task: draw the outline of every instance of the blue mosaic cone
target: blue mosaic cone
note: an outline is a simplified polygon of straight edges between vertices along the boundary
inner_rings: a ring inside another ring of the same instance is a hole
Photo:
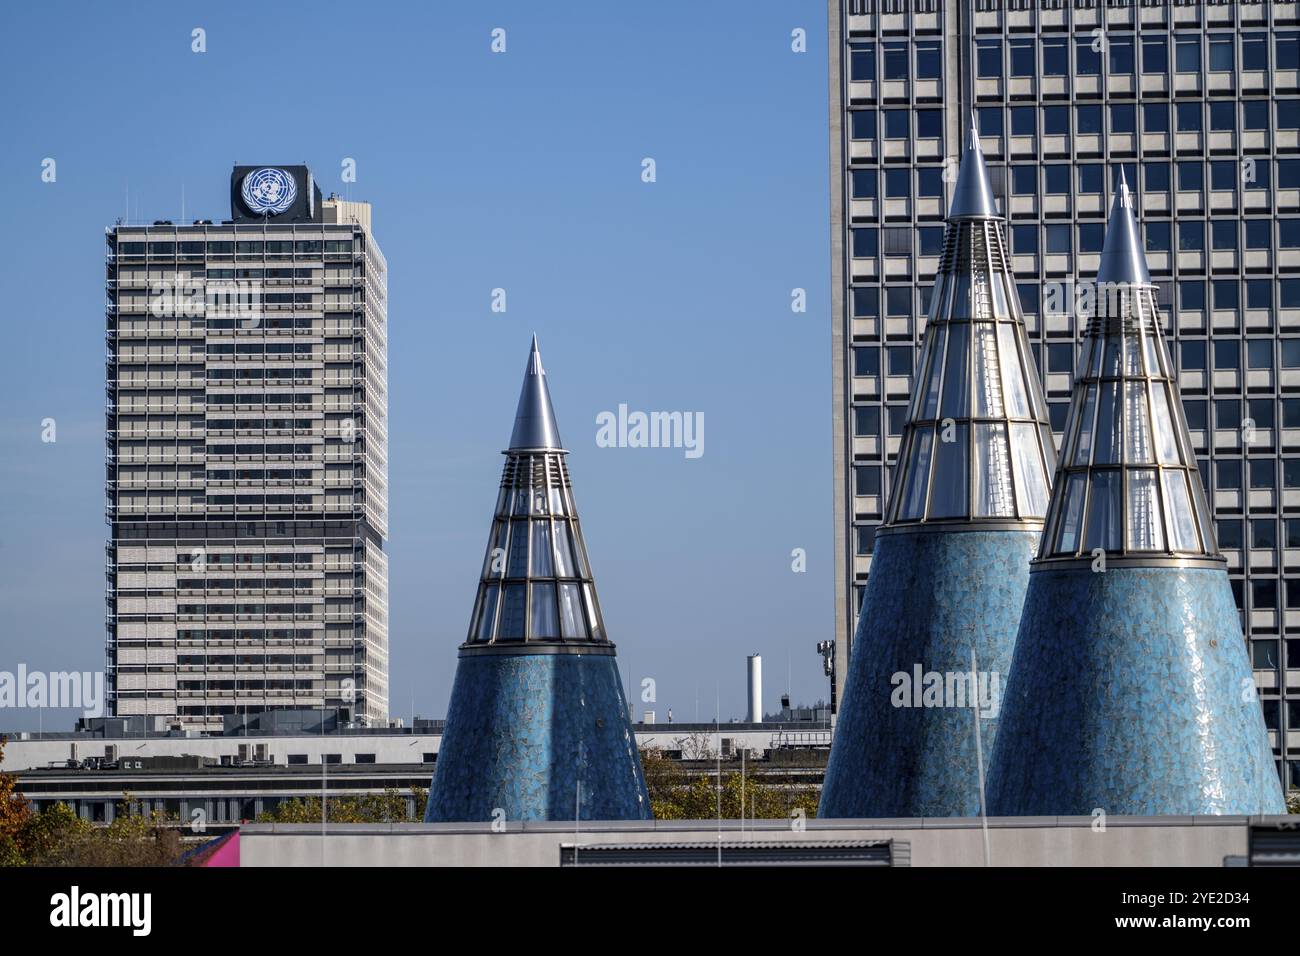
[[[540,355],[534,337],[506,462],[468,638],[462,647],[425,816],[426,822],[651,819],[650,804],[612,644],[607,638]]]
[[[820,817],[971,816],[980,811],[982,769],[997,733],[1001,686],[1009,666],[1032,558],[1046,511],[1054,454],[1046,405],[1034,366],[977,135],[973,128],[966,142],[950,212],[914,390],[883,524],[877,533],[819,809]]]
[[[1120,177],[1098,273],[1097,308],[1084,342],[1043,538],[1030,580],[988,779],[988,811],[994,815],[1187,815],[1283,813],[1284,802],[1223,557],[1219,553],[1137,229],[1131,192]]]

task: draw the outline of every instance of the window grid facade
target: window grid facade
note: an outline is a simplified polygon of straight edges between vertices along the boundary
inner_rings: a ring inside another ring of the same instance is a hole
[[[1095,276],[1109,203],[1120,168],[1135,190],[1147,254],[1199,466],[1251,649],[1268,728],[1288,787],[1300,787],[1300,578],[1300,471],[1300,21],[1295,3],[1059,2],[830,0],[837,594],[836,673],[844,674],[877,526],[881,524],[916,364],[963,127],[974,108],[999,207],[1007,218],[1012,269],[1059,445],[1087,320],[1087,283]]]
[[[109,713],[171,718],[192,729],[220,730],[224,716],[276,708],[345,708],[362,723],[387,721],[387,527],[386,262],[351,203],[331,200],[323,204],[324,223],[115,226],[106,235],[106,514],[112,530],[106,553]]]

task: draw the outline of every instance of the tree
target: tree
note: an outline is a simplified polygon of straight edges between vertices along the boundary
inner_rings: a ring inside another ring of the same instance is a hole
[[[656,748],[642,748],[641,759],[653,813],[657,820],[692,820],[715,819],[719,814],[719,792],[716,778],[711,774],[690,775],[679,761],[669,757]],[[816,816],[818,796],[817,791],[764,783],[753,775],[733,771],[723,774],[720,799],[723,819],[740,819],[742,810],[746,819],[783,819],[800,809],[806,817]]]
[[[407,795],[394,788],[388,788],[381,794],[367,794],[358,796],[332,797],[327,800],[327,822],[346,823],[396,823],[422,820],[427,802],[427,791],[417,787],[408,792],[414,799],[415,807],[413,815],[407,812]],[[319,823],[322,818],[320,797],[305,797],[282,802],[272,810],[258,815],[256,823]]]
[[[17,789],[17,775],[10,773],[0,772],[0,865],[21,865],[23,858],[20,843],[20,835],[32,815],[30,803]],[[0,735],[0,763],[3,762],[4,747],[8,739]]]

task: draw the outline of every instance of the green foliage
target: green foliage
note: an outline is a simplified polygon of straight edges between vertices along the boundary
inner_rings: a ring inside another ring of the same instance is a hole
[[[691,776],[680,761],[666,756],[654,749],[643,749],[641,756],[653,813],[658,820],[690,820],[717,819],[720,809],[723,819],[740,819],[742,810],[746,819],[784,819],[801,810],[806,817],[815,817],[818,795],[815,791],[762,783],[751,774],[742,775],[738,770],[723,774],[720,794],[715,778],[705,774]]]
[[[427,802],[427,791],[419,787],[411,789],[410,795],[415,797],[415,813],[411,817],[407,811],[407,795],[394,788],[387,789],[381,794],[371,794],[354,797],[332,797],[327,800],[328,822],[347,823],[398,823],[422,820]],[[296,799],[280,803],[275,809],[258,815],[256,823],[319,823],[322,818],[320,797]]]

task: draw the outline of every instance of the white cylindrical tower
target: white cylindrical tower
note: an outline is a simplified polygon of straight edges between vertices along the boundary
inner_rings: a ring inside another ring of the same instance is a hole
[[[748,702],[747,721],[753,723],[761,722],[763,714],[762,705],[762,690],[761,655],[755,654],[748,657]]]

